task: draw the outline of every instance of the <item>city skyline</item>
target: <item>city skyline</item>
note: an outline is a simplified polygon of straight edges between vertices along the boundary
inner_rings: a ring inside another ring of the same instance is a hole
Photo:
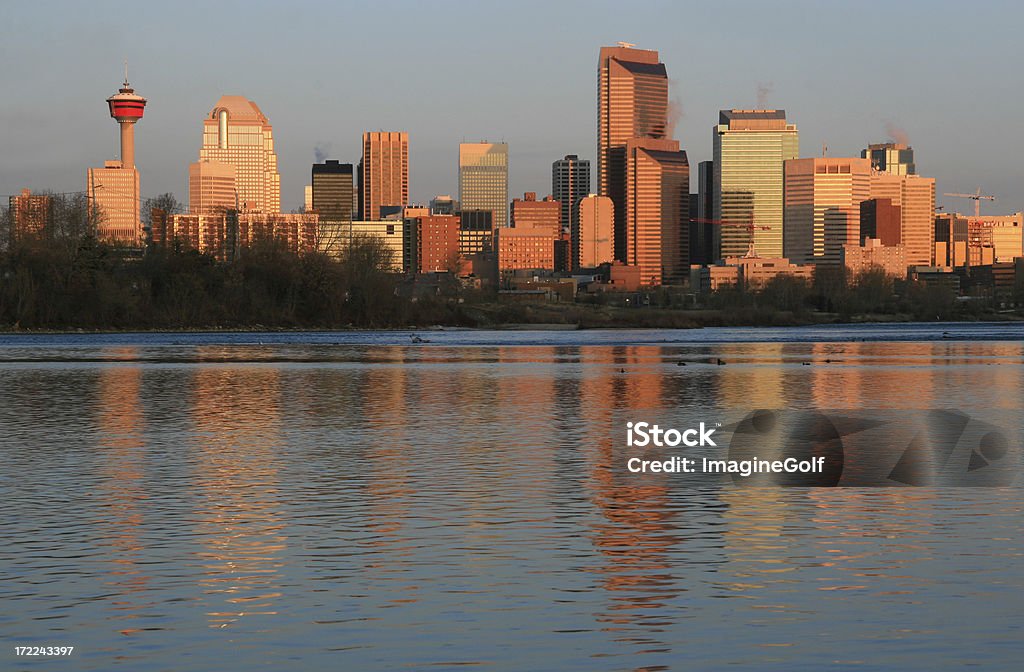
[[[863,47],[863,33],[882,26],[868,11],[814,6],[818,25],[798,31],[766,8],[753,5],[726,26],[703,7],[653,5],[676,27],[651,26],[642,9],[613,21],[588,18],[568,36],[535,20],[538,12],[454,3],[434,12],[408,5],[336,7],[302,3],[287,25],[328,23],[344,14],[348,23],[366,21],[397,7],[413,26],[400,28],[401,45],[372,68],[328,69],[315,60],[337,44],[275,31],[285,19],[254,21],[251,43],[214,62],[189,45],[202,43],[222,21],[191,21],[199,6],[181,11],[147,7],[128,18],[60,2],[44,18],[63,39],[27,42],[28,26],[43,20],[46,8],[11,6],[0,9],[0,27],[13,87],[23,94],[0,102],[6,133],[0,160],[0,193],[13,196],[22,190],[81,191],[81,170],[108,160],[116,134],[95,96],[119,80],[123,59],[129,60],[129,78],[152,101],[136,144],[144,198],[168,191],[187,202],[188,164],[194,161],[195,121],[222,95],[242,95],[257,103],[274,125],[280,161],[282,210],[300,207],[311,163],[321,156],[357,164],[363,131],[398,127],[410,133],[410,201],[425,203],[435,194],[456,191],[458,143],[486,138],[510,143],[510,194],[546,190],[551,162],[568,153],[595,163],[594,68],[598,49],[624,39],[658,51],[671,76],[669,93],[677,119],[673,135],[694,165],[711,157],[709,133],[720,109],[765,106],[784,109],[801,130],[802,158],[818,157],[824,141],[830,156],[856,157],[867,144],[910,138],[920,173],[937,178],[938,205],[968,213],[970,204],[942,193],[973,191],[979,186],[999,200],[983,205],[987,214],[1024,210],[1012,144],[1001,141],[1000,112],[1022,94],[988,87],[975,76],[984,71],[988,80],[1014,77],[1008,17],[1024,13],[1012,5],[988,2],[977,9],[989,32],[1007,31],[1004,38],[987,41],[985,53],[945,50],[936,35],[960,27],[954,4],[907,3],[885,8],[886,25],[908,32],[896,47],[882,41]],[[432,26],[466,27],[487,22],[535,27],[529,42],[546,58],[523,59],[511,41],[467,37],[489,46],[465,60],[458,50],[429,38]],[[474,83],[474,108],[440,85],[445,77]],[[354,97],[349,93],[387,74],[394,85],[376,95]],[[62,105],[38,114],[32,100],[56,88],[62,92]],[[353,33],[345,46],[354,57],[372,45],[368,38]],[[572,4],[551,8],[552,18],[580,14]],[[708,67],[693,67],[694,53],[713,54]],[[541,72],[557,73],[558,88],[544,83]],[[260,41],[273,37],[283,48],[263,50]],[[828,27],[830,48],[822,51],[820,31]],[[545,102],[522,107],[524,93]],[[757,61],[758,52],[771,46],[773,58]],[[819,46],[812,60],[804,53],[810,44]]]

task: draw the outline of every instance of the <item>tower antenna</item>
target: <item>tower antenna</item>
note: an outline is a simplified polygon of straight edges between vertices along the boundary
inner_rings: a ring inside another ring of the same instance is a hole
[[[128,77],[128,62],[126,58],[124,61],[124,83],[127,88],[129,86]]]

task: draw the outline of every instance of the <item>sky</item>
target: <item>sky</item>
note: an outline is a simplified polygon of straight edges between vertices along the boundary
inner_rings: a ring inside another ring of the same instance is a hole
[[[300,207],[317,147],[330,158],[357,164],[364,130],[403,130],[410,134],[410,198],[423,204],[436,194],[457,194],[458,143],[465,141],[504,141],[510,144],[510,198],[528,191],[551,192],[551,163],[568,153],[595,160],[598,48],[623,40],[659,52],[670,76],[670,97],[683,112],[674,132],[693,166],[712,157],[712,131],[720,109],[756,106],[760,93],[768,107],[784,109],[800,131],[801,157],[820,156],[824,142],[830,156],[856,156],[867,145],[904,132],[914,149],[919,174],[937,178],[938,203],[954,211],[973,212],[972,201],[942,196],[943,192],[974,192],[979,186],[998,200],[983,204],[983,214],[1023,211],[1024,93],[1020,27],[1024,22],[1024,2],[785,2],[546,2],[518,1],[234,2],[36,2],[0,3],[0,196],[24,189],[70,192],[84,190],[86,169],[118,157],[118,131],[104,101],[120,86],[127,58],[131,84],[150,102],[136,129],[136,156],[144,198],[170,191],[186,204],[188,164],[198,159],[203,120],[222,94],[244,95],[257,103],[273,124],[285,211]]]

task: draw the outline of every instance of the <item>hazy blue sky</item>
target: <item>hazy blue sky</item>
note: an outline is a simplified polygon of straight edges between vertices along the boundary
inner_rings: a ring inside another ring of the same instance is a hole
[[[508,2],[207,2],[203,3],[23,2],[0,4],[0,195],[21,189],[84,190],[86,168],[117,157],[117,128],[103,101],[119,87],[123,59],[128,58],[131,83],[150,103],[135,135],[144,197],[168,191],[187,201],[187,165],[198,157],[202,120],[223,93],[244,95],[258,103],[273,125],[282,179],[282,207],[299,207],[318,143],[333,158],[356,164],[363,130],[404,130],[410,132],[411,198],[423,203],[436,193],[457,193],[457,145],[461,140],[504,140],[510,143],[511,197],[527,190],[549,193],[551,162],[569,152],[594,160],[596,140],[596,64],[599,47],[621,40],[659,50],[671,78],[670,95],[684,110],[675,132],[693,165],[711,155],[711,131],[720,108],[754,106],[759,86],[769,89],[767,104],[783,109],[800,130],[801,156],[818,156],[825,141],[832,156],[855,155],[868,143],[887,140],[887,124],[904,129],[914,147],[919,173],[938,178],[938,192],[985,190],[999,199],[986,213],[1023,210],[1024,77],[1021,29],[1024,5],[1013,2]],[[939,202],[967,212],[973,204],[940,197]]]

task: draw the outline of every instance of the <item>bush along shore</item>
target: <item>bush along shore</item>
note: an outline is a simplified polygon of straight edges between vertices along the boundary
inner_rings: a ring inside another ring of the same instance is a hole
[[[574,303],[503,303],[495,291],[465,290],[455,279],[437,285],[430,294],[413,292],[411,279],[390,272],[389,251],[372,238],[356,242],[340,262],[317,254],[297,256],[270,241],[253,245],[228,264],[190,250],[153,250],[141,257],[132,257],[86,236],[72,244],[35,241],[10,246],[0,256],[0,328],[7,330],[127,330],[370,329],[439,326],[490,328],[521,325],[561,325],[566,328],[693,328],[705,326],[780,326],[843,322],[1021,319],[1020,311],[997,311],[993,301],[962,301],[946,288],[908,282],[898,294],[891,279],[872,271],[850,282],[823,274],[812,283],[782,275],[756,291],[723,290],[698,299],[682,290],[663,288],[641,294],[643,301],[623,302],[615,292],[583,296]]]

